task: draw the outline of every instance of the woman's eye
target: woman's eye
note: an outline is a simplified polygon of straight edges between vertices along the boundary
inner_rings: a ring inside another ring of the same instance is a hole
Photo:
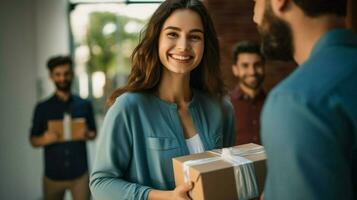
[[[197,41],[201,40],[201,36],[197,35],[194,35],[190,36],[190,39],[194,41]]]
[[[177,38],[178,36],[178,34],[173,32],[169,33],[166,35],[170,38]]]

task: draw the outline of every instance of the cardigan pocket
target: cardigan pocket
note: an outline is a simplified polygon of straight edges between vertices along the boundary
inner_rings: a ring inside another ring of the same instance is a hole
[[[165,137],[161,138],[149,137],[145,137],[146,145],[146,155],[148,167],[151,170],[149,175],[153,184],[152,186],[157,189],[166,190],[170,189],[174,189],[174,179],[172,163],[172,158],[179,156],[181,156],[180,146],[177,140],[173,138]]]
[[[147,148],[158,150],[167,150],[179,148],[179,145],[176,139],[172,138],[164,138],[166,137],[158,138],[152,137],[148,137],[147,136],[146,141]]]

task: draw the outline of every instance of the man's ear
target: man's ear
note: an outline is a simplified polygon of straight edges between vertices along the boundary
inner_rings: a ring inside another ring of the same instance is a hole
[[[232,72],[234,76],[238,76],[238,66],[235,64],[233,64],[231,68],[232,70]]]
[[[52,81],[53,80],[52,75],[52,73],[50,71],[48,74],[48,79]]]
[[[271,4],[272,10],[276,15],[280,15],[286,11],[287,11],[287,10],[289,6],[292,2],[292,0],[270,0]]]

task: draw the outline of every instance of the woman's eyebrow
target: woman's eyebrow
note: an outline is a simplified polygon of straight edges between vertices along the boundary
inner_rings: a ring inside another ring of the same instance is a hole
[[[164,30],[173,29],[171,30],[181,31],[181,29],[177,27],[173,26],[168,26],[164,28]],[[190,33],[195,32],[197,32],[204,33],[202,29],[196,28],[198,29],[193,29],[189,31]]]

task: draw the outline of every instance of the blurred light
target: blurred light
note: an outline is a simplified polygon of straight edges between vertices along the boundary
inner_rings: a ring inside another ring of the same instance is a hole
[[[102,50],[100,46],[96,45],[92,45],[92,51],[94,55],[98,55],[102,53]]]
[[[104,92],[105,80],[105,73],[101,71],[97,71],[92,74],[92,89],[93,95],[95,98],[99,98],[103,96]]]
[[[140,32],[140,31],[143,27],[145,25],[136,22],[134,21],[129,21],[124,27],[125,32],[130,33],[136,33]]]
[[[117,28],[116,24],[112,23],[108,23],[104,25],[103,30],[104,31],[102,31],[104,35],[109,35],[113,33],[117,30]]]
[[[89,51],[89,47],[86,45],[82,45],[78,46],[75,50],[76,59],[76,63],[80,63],[81,64],[86,63],[89,59],[90,52]]]
[[[79,83],[79,91],[80,97],[85,98],[87,98],[89,94],[88,83],[88,75],[85,73],[81,73],[78,75]]]

